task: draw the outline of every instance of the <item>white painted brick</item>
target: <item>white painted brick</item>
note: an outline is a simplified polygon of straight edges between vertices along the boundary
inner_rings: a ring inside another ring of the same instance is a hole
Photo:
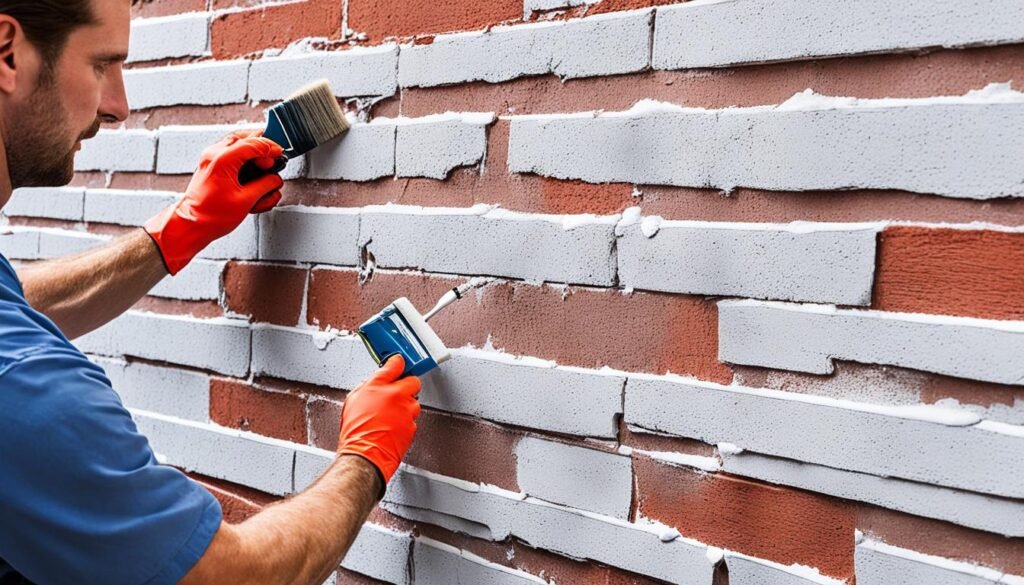
[[[719,295],[857,305],[870,305],[874,273],[877,224],[796,224],[784,225],[662,221],[654,237],[647,237],[639,222],[627,227],[618,244],[619,278],[622,285],[630,288],[688,294]]]
[[[133,19],[131,26],[131,40],[127,62],[132,63],[182,57],[201,56],[208,54],[209,39],[210,13],[196,12],[157,18]]]
[[[430,45],[403,45],[399,59],[399,83],[402,87],[443,85],[475,81],[500,82],[528,75],[554,74],[564,79],[635,72],[648,68],[652,30],[653,12],[649,9],[601,15],[564,22],[547,22],[495,28],[485,32],[438,35]]]
[[[74,171],[141,172],[151,172],[155,169],[157,133],[146,130],[121,130],[102,130],[94,137],[83,142],[80,150],[75,157]]]
[[[279,208],[260,216],[260,234],[259,257],[264,260],[280,260],[307,263],[318,263],[349,266],[357,266],[359,262],[359,240],[360,218],[358,209],[350,209],[289,206]]]
[[[818,570],[798,565],[784,566],[777,563],[734,553],[725,553],[725,560],[728,570],[730,585],[842,585],[848,582],[821,575]]]
[[[1002,579],[1007,576],[992,569],[900,548],[871,540],[864,540],[855,547],[856,576],[858,585],[900,585],[910,583],[936,585],[989,585],[1006,582]]]
[[[294,472],[294,488],[296,493],[306,490],[333,464],[336,458],[335,452],[308,446],[297,445]]]
[[[412,583],[410,568],[412,540],[410,535],[368,523],[363,526],[341,564],[346,569],[383,581],[399,585],[406,585]]]
[[[549,362],[535,365],[534,360],[517,361],[493,352],[460,349],[454,351],[450,361],[422,377],[423,387],[420,397],[421,403],[428,407],[536,429],[575,435],[611,438],[616,437],[615,418],[621,411],[621,399],[624,377],[599,371],[557,366]]]
[[[234,131],[245,129],[262,129],[264,124],[241,124],[239,125],[204,125],[182,126],[163,126],[159,131],[159,148],[156,169],[159,174],[193,174],[198,167],[202,153],[207,148],[215,144]],[[305,158],[301,157],[289,161],[288,165],[280,174],[286,180],[301,177],[305,171]]]
[[[1013,537],[1024,537],[1024,518],[1018,501],[898,479],[842,470],[790,460],[760,455],[747,451],[737,454],[722,452],[723,470],[733,474],[822,493],[846,499],[860,501],[915,515],[947,521],[964,526]]]
[[[285,99],[294,91],[313,80],[327,78],[338,97],[391,96],[397,91],[398,46],[389,44],[377,47],[357,48],[334,52],[315,53],[263,59],[253,62],[250,77],[250,94],[253,101],[276,101]]]
[[[418,268],[426,271],[458,274],[499,276],[529,280],[601,286],[615,285],[616,271],[614,252],[614,222],[599,218],[589,223],[567,224],[574,216],[547,216],[513,213],[480,205],[469,209],[425,208],[392,205],[367,207],[363,209],[360,242],[369,242],[378,266],[392,268]]]
[[[226,263],[222,262],[196,259],[192,261],[176,275],[166,277],[151,290],[149,294],[160,297],[192,301],[211,300],[218,300],[220,296],[222,276]]]
[[[359,338],[333,334],[328,332],[310,331],[267,325],[253,326],[253,344],[252,373],[347,390],[354,389],[376,369],[376,365]]]
[[[369,181],[395,175],[395,155],[396,125],[392,123],[354,124],[345,135],[322,145],[307,155],[308,161],[307,176],[314,179],[322,179],[356,181]]]
[[[11,198],[3,208],[3,213],[8,216],[21,217],[34,217],[82,221],[83,215],[85,189],[78,187],[64,187],[54,188],[46,187],[44,188],[21,188],[14,191]]]
[[[519,440],[516,450],[517,477],[520,488],[527,495],[547,501],[593,512],[623,520],[629,519],[633,481],[631,458],[626,456],[529,437]]]
[[[178,201],[181,196],[173,192],[163,191],[131,190],[101,189],[88,189],[85,193],[84,218],[86,222],[104,223],[131,226],[141,226],[151,217]]]
[[[641,427],[700,440],[710,444],[729,443],[759,453],[882,476],[889,476],[1008,497],[1024,497],[1024,430],[1008,425],[976,424],[978,419],[968,412],[927,406],[885,407],[764,389],[753,389],[651,377],[631,377],[626,386],[625,421]]]
[[[1024,151],[1024,103],[932,102],[925,100],[902,100],[896,105],[884,101],[834,109],[785,111],[768,108],[740,108],[718,111],[644,107],[630,112],[593,116],[537,116],[512,118],[509,149],[509,171],[598,183],[618,182],[726,189],[745,187],[773,190],[895,189],[953,197],[983,199],[1024,195],[1024,171],[1011,153]]]
[[[902,2],[867,0],[853,4],[839,0],[825,0],[809,5],[798,0],[745,0],[741,2],[712,2],[676,5],[657,9],[653,64],[658,69],[715,67],[741,63],[768,62],[866,53],[895,52],[932,47],[953,47],[1024,42],[1024,6],[1015,0],[987,0],[967,3],[954,0],[914,0]]]
[[[854,310],[839,310],[826,306],[812,306],[752,301],[720,301],[719,306],[719,355],[721,360],[734,363],[825,374],[833,372],[833,359],[873,364],[887,364],[976,380],[1010,384],[1024,384],[1024,361],[1019,359],[1024,353],[1024,324],[1014,322]]]
[[[89,233],[58,229],[45,228],[40,230],[38,259],[45,259],[72,256],[107,243],[111,240],[111,237]]]
[[[228,235],[216,240],[199,253],[197,257],[202,258],[216,260],[234,259],[239,260],[254,260],[258,258],[258,227],[259,217],[255,215],[250,215],[232,232]]]
[[[216,61],[174,66],[134,69],[125,72],[124,80],[130,108],[136,110],[184,104],[193,105],[214,105],[242,103],[246,101],[248,90],[249,62],[244,60],[230,61]]]
[[[154,366],[142,363],[127,363],[122,360],[116,360],[94,357],[94,361],[103,367],[115,390],[120,396],[125,407],[201,422],[209,422],[209,378],[205,374],[179,369]]]
[[[453,516],[419,508],[415,508],[386,502],[379,504],[382,508],[391,513],[414,522],[433,524],[439,526],[456,533],[463,534],[476,538],[487,540],[493,540],[490,528],[482,524],[466,520]]]
[[[235,319],[220,318],[209,319],[128,311],[99,329],[77,339],[76,344],[82,351],[107,356],[129,356],[162,361],[209,370],[228,375],[243,376],[248,373],[250,354],[250,335],[247,322]]]
[[[416,583],[430,585],[472,584],[477,585],[528,585],[545,584],[549,582],[528,573],[499,565],[473,554],[425,537],[415,539],[413,556],[414,560]]]
[[[169,464],[212,477],[226,480],[277,495],[286,495],[292,492],[292,468],[294,452],[287,443],[236,430],[164,416],[146,411],[134,411],[133,416],[140,432],[147,436],[154,451],[165,458]]]
[[[495,540],[503,540],[510,534],[533,547],[549,550],[577,559],[587,559],[675,583],[711,584],[713,564],[708,558],[706,545],[690,540],[670,537],[679,535],[662,526],[632,524],[612,518],[551,504],[506,491],[443,477],[406,467],[395,477],[385,497],[385,501],[460,517],[489,526]]]
[[[34,260],[39,259],[40,233],[36,230],[32,229],[6,227],[0,235],[0,253],[8,259],[19,260]]]
[[[429,116],[398,125],[396,137],[396,176],[401,177],[426,177],[443,180],[454,168],[480,164],[485,157],[487,142],[487,127],[496,119],[490,113]]]

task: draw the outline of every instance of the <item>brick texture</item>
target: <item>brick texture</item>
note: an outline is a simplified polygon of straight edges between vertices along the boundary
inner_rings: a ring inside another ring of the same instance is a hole
[[[282,48],[295,41],[308,37],[318,37],[337,38],[341,31],[341,4],[333,0],[305,0],[277,5],[260,6],[238,12],[228,12],[215,17],[211,25],[211,49],[215,58],[221,59],[261,52],[269,48]]]
[[[223,277],[226,308],[231,312],[250,316],[254,321],[271,323],[285,326],[298,324],[303,304],[307,275],[306,269],[276,265],[237,262],[227,264]]]
[[[362,32],[375,41],[391,37],[407,37],[440,33],[444,32],[481,29],[496,24],[521,18],[523,7],[521,0],[500,0],[483,4],[469,0],[443,0],[439,2],[387,0],[383,2],[368,0],[351,0],[348,5],[349,27],[358,32]]]

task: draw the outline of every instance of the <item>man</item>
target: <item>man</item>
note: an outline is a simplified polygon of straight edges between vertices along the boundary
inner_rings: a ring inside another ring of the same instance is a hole
[[[281,177],[272,174],[243,187],[237,181],[238,170],[250,159],[267,169],[281,147],[252,133],[236,133],[206,151],[182,201],[154,217],[142,229],[105,247],[72,258],[34,264],[16,275],[5,258],[0,257],[0,584],[164,584],[321,583],[338,564],[411,443],[419,410],[417,378],[400,378],[404,363],[395,357],[348,398],[342,415],[339,458],[310,489],[233,526],[222,522],[220,505],[209,493],[174,468],[159,465],[100,368],[90,362],[68,341],[96,328],[125,311],[168,273],[175,273],[208,243],[232,231],[250,212],[271,209],[280,198]],[[0,0],[0,206],[7,204],[15,187],[64,185],[71,179],[74,152],[106,122],[122,122],[128,114],[122,75],[130,28],[130,0]]]

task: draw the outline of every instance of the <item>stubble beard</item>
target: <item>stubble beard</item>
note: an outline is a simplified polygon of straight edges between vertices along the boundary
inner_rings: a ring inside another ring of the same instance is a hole
[[[4,137],[10,180],[13,188],[28,187],[54,187],[66,185],[74,178],[75,143],[69,143],[72,133],[69,128],[68,115],[52,72],[42,71],[36,91],[27,105],[7,115],[5,127],[7,131]],[[98,132],[100,123],[98,118],[90,128],[74,139],[79,140],[90,138]]]

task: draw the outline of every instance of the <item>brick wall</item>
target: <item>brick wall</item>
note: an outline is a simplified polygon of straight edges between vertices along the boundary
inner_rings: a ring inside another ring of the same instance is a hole
[[[308,485],[331,460],[341,402],[373,365],[350,330],[399,295],[426,309],[444,290],[481,274],[497,280],[435,321],[455,358],[424,381],[422,427],[405,465],[335,578],[341,583],[605,583],[609,584],[1022,583],[1024,571],[1024,94],[1024,4],[1016,0],[817,1],[763,0],[675,3],[659,0],[294,0],[153,0],[137,9],[127,87],[134,112],[122,129],[104,131],[81,150],[72,187],[18,192],[8,207],[2,252],[24,262],[76,252],[139,225],[184,189],[202,147],[235,126],[260,124],[265,107],[307,81],[326,76],[360,121],[345,139],[291,164],[282,207],[247,222],[123,317],[77,342],[103,366],[158,453],[211,489],[235,522]]]

